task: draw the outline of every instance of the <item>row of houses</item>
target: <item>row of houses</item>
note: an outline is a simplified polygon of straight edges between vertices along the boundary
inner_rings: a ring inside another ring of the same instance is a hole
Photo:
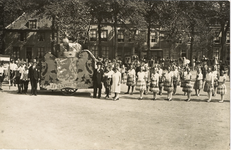
[[[9,55],[14,59],[23,59],[28,61],[34,58],[42,58],[44,54],[50,51],[55,54],[56,50],[55,45],[59,43],[58,37],[59,31],[54,29],[54,25],[51,20],[44,17],[38,17],[34,14],[28,14],[24,13],[18,18],[13,22],[7,26],[3,30],[4,35],[3,42],[3,48],[1,53]],[[112,25],[105,23],[101,30],[101,41],[102,57],[111,58],[118,58],[122,60],[135,54],[141,57],[147,57],[147,30],[138,30],[126,29],[123,27],[118,26],[117,31],[117,41],[115,41],[114,30]],[[185,57],[189,58],[190,53],[189,52],[189,44],[184,45],[179,43],[175,43],[174,50],[171,50],[171,45],[168,41],[164,39],[165,33],[164,31],[157,30],[157,28],[152,28],[150,36],[150,56],[156,59],[161,58],[170,58],[176,59],[180,57]],[[97,24],[92,23],[88,34],[87,41],[83,45],[83,47],[89,49],[96,57],[99,55],[98,44],[98,37]],[[219,57],[219,52],[221,48],[219,33],[217,37],[214,41],[212,45],[213,45],[209,51],[210,55],[212,51],[212,54],[210,57],[217,56]],[[205,52],[192,54],[198,58],[207,53]],[[229,54],[229,34],[228,32],[227,41],[227,54]],[[139,37],[138,41],[139,40],[144,40],[144,42],[140,44],[135,37]],[[115,50],[116,43],[118,47],[116,51]],[[219,31],[219,28],[213,28]]]

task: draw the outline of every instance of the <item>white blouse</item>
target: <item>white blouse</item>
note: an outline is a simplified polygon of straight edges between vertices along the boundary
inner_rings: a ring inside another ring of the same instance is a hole
[[[198,79],[197,77],[197,80],[202,80],[203,78],[203,74],[201,73],[198,74],[197,72]]]
[[[145,80],[145,72],[138,72],[137,76],[138,74],[138,80],[142,80],[140,81]]]
[[[166,80],[172,81],[171,80],[173,76],[173,73],[171,72],[167,73],[165,75]]]
[[[218,82],[224,82],[222,81],[226,80],[226,76],[220,76],[220,79],[219,77]]]

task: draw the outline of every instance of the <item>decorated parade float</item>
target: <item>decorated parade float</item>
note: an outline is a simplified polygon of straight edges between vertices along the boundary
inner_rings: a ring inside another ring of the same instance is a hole
[[[50,52],[45,55],[43,60],[41,62],[41,67],[40,86],[40,90],[61,90],[65,95],[69,95],[73,94],[79,89],[85,89],[93,87],[93,83],[92,79],[93,73],[95,66],[97,60],[89,50],[82,50],[82,46],[80,44],[76,43],[69,43],[68,39],[64,39],[62,44],[59,44],[59,51],[56,56],[54,55]]]

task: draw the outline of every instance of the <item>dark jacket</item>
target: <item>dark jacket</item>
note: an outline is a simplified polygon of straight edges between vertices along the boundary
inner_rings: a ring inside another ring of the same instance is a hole
[[[29,71],[29,77],[31,81],[33,79],[38,80],[39,78],[39,70],[37,66],[34,68],[32,67],[34,66],[30,66]]]
[[[101,68],[98,73],[97,69],[95,69],[93,75],[93,86],[98,88],[102,88],[103,76],[104,72]]]

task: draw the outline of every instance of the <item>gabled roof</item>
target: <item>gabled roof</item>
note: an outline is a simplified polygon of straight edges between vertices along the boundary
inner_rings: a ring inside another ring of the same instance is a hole
[[[30,29],[29,26],[29,21],[32,20],[37,20],[37,28],[34,30],[47,29],[51,29],[52,23],[51,19],[49,19],[45,16],[39,17],[36,12],[36,11],[33,13],[25,13],[25,12],[14,21],[5,28],[5,29],[9,29],[24,30]]]

